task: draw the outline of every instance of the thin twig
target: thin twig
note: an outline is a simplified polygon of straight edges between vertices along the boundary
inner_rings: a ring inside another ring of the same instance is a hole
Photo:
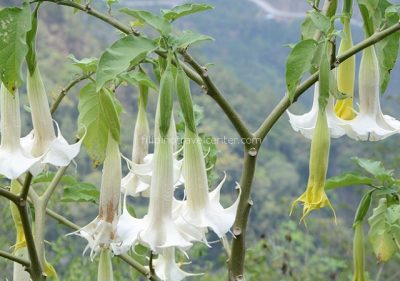
[[[0,250],[0,256],[12,261],[20,264],[26,268],[24,269],[30,273],[31,269],[30,268],[31,265],[29,261],[25,259],[18,257],[12,254],[5,251]]]

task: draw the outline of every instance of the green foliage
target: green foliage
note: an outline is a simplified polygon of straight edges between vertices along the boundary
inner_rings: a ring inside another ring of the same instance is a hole
[[[400,241],[400,234],[399,230],[400,220],[400,206],[398,205],[391,206],[390,212],[389,210],[386,198],[382,198],[379,201],[378,207],[374,208],[372,216],[368,220],[370,227],[368,235],[369,240],[372,245],[374,251],[378,262],[383,262],[388,261],[399,248],[395,243]]]
[[[5,8],[0,10],[0,61],[2,62],[0,66],[0,76],[1,80],[10,92],[13,93],[23,83],[22,76],[22,65],[28,52],[28,46],[26,42],[26,35],[29,30],[31,30],[31,13],[29,4],[24,3],[23,8],[13,7]]]
[[[157,91],[158,87],[157,86],[147,74],[141,71],[137,71],[139,72],[125,72],[118,75],[118,78],[132,85],[136,86],[143,85],[153,89]]]
[[[176,48],[188,48],[188,46],[199,42],[205,41],[214,40],[212,37],[205,35],[201,34],[188,30],[179,35],[170,35],[168,38],[168,43]]]
[[[322,14],[318,11],[314,10],[310,13],[310,18],[315,27],[325,33],[328,33],[331,27],[331,23],[330,18]]]
[[[325,190],[327,190],[339,188],[349,186],[366,185],[370,185],[374,181],[372,178],[361,175],[354,173],[344,173],[340,175],[332,177],[328,179],[327,180],[325,184]]]
[[[77,182],[72,185],[69,185],[65,186],[63,195],[61,199],[62,202],[90,202],[95,203],[97,204],[99,199],[100,193],[97,188],[93,185],[89,183],[79,182]]]
[[[186,3],[186,4],[175,6],[174,8],[170,9],[165,9],[161,10],[164,18],[173,21],[181,17],[201,12],[208,10],[213,9],[213,6],[205,4],[193,3]]]
[[[76,66],[81,69],[84,74],[88,74],[94,72],[96,72],[98,63],[98,59],[94,57],[86,58],[79,60],[72,54],[71,53],[68,57],[72,62],[73,65]]]
[[[148,11],[136,10],[125,8],[124,8],[120,10],[120,11],[133,17],[140,21],[141,23],[145,23],[157,30],[160,34],[165,36],[172,32],[172,27],[168,20],[162,17],[156,15]]]
[[[81,91],[79,97],[79,103],[78,107],[79,113],[78,123],[81,128],[83,127],[86,132],[83,143],[89,155],[92,159],[95,165],[102,163],[105,157],[105,150],[106,152],[108,133],[110,132],[113,137],[116,141],[119,141],[120,137],[119,113],[120,111],[119,106],[113,95],[106,88],[97,93],[95,83],[88,83]]]
[[[126,36],[117,41],[108,48],[106,50],[101,56],[98,65],[96,73],[96,90],[99,91],[105,84],[107,82],[115,78],[129,67],[133,67],[145,58],[148,54],[156,49],[157,45],[152,40],[142,37]]]
[[[295,45],[288,57],[286,63],[286,84],[290,100],[293,101],[296,88],[300,82],[304,74],[307,72],[311,65],[311,58],[312,60],[317,45],[315,40],[310,39],[306,39],[301,41]]]

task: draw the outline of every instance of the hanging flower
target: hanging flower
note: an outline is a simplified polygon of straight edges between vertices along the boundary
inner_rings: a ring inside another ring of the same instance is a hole
[[[37,173],[44,169],[44,164],[51,164],[57,166],[66,166],[76,157],[79,152],[83,138],[75,144],[69,145],[61,133],[56,122],[57,132],[57,137],[55,132],[46,93],[38,67],[37,66],[31,75],[28,71],[27,82],[27,93],[31,111],[33,126],[33,131],[25,137],[21,139],[21,143],[26,150],[30,151],[33,156],[37,157],[44,154],[44,156],[41,162],[43,164],[35,167]]]
[[[150,191],[150,198],[148,214],[142,219],[133,218],[124,205],[124,210],[118,222],[118,234],[122,239],[121,251],[128,249],[138,241],[149,247],[154,252],[161,253],[164,248],[173,247],[187,248],[192,245],[191,240],[194,240],[193,236],[175,223],[172,217],[174,184],[173,173],[173,140],[169,137],[165,137],[155,143],[155,150],[153,160],[154,165],[152,173]],[[171,124],[168,135],[171,136],[172,132],[175,128]]]
[[[170,281],[180,281],[187,277],[191,276],[202,275],[200,274],[196,274],[188,273],[180,269],[179,265],[175,262],[175,247],[171,247],[163,250],[162,252],[154,262],[155,266],[154,268],[156,274],[161,280]]]
[[[363,50],[359,73],[359,97],[360,105],[359,112],[354,119],[345,123],[344,128],[348,136],[356,140],[362,140],[377,141],[388,137],[399,132],[400,128],[400,122],[392,117],[382,113],[379,100],[379,66],[374,47],[373,45]]]
[[[100,195],[99,215],[90,223],[78,231],[73,233],[81,236],[87,240],[88,244],[85,251],[90,247],[91,251],[90,256],[92,257],[97,253],[103,249],[111,248],[120,243],[119,238],[118,240],[116,229],[118,221],[118,209],[120,197],[120,190],[122,173],[121,168],[121,161],[119,148],[118,144],[109,133],[105,159],[103,166]]]
[[[311,110],[307,113],[302,115],[296,115],[291,113],[287,111],[289,117],[289,121],[292,127],[296,132],[300,132],[303,136],[311,140],[315,129],[319,110],[318,100],[319,96],[319,82],[316,82],[314,88],[314,93],[313,102]],[[331,137],[336,138],[343,136],[346,133],[342,127],[344,123],[336,116],[333,108],[334,104],[333,97],[329,97],[327,106],[326,107],[326,113],[329,130]]]
[[[363,227],[361,222],[357,222],[354,227],[354,232],[353,251],[354,273],[353,277],[353,281],[365,281],[364,264],[364,244],[363,231]]]
[[[40,157],[34,158],[21,146],[20,139],[21,130],[20,107],[18,90],[13,94],[10,93],[2,83],[1,86],[0,92],[1,98],[1,134],[0,157],[0,174],[3,175],[9,179],[16,179],[30,169],[32,173],[32,167],[42,159]]]
[[[148,123],[146,112],[146,107],[144,94],[148,94],[140,92],[140,95],[138,109],[138,113],[136,121],[133,140],[132,155],[132,160],[127,162],[130,167],[134,163],[139,165],[143,164],[145,166],[150,165],[152,157],[148,155],[149,128]],[[122,180],[121,184],[122,188],[122,192],[129,194],[127,195],[135,196],[147,190],[149,186],[149,182],[141,180],[142,179],[131,170]],[[151,171],[148,173],[151,178]]]
[[[197,134],[186,128],[185,132],[184,153],[183,173],[185,181],[185,186],[186,200],[180,203],[175,212],[178,221],[183,224],[187,223],[205,231],[210,227],[220,238],[226,234],[234,223],[236,211],[239,203],[239,196],[232,206],[225,209],[220,203],[220,193],[223,183],[225,182],[226,176],[221,182],[213,191],[209,192],[207,173],[204,160],[201,140]]]
[[[327,112],[320,110],[318,114],[317,122],[311,144],[310,160],[309,165],[309,176],[306,191],[297,199],[292,203],[291,212],[292,213],[295,206],[298,202],[304,202],[302,220],[313,210],[322,208],[327,206],[331,208],[334,213],[334,210],[324,190],[329,159],[330,140],[329,131],[327,120]]]
[[[355,56],[351,56],[351,57],[347,59],[338,66],[337,71],[338,75],[337,80],[337,85],[339,92],[344,93],[349,96],[342,100],[337,100],[335,106],[335,112],[338,117],[345,120],[352,120],[355,116],[355,112],[353,106],[354,87],[355,73]],[[338,52],[338,56],[342,54],[353,47],[352,37],[350,23],[350,17],[343,17],[343,27],[344,35],[341,40]]]

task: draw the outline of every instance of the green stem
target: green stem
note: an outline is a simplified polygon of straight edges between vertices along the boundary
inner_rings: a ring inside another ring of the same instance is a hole
[[[20,200],[22,200],[26,201],[29,191],[31,182],[33,177],[31,173],[29,172],[27,172],[22,189],[22,190],[19,196],[20,198]]]
[[[370,37],[355,45],[350,49],[341,55],[337,57],[334,65],[332,65],[332,69],[336,67],[350,57],[362,50],[380,41],[390,35],[400,30],[400,22],[399,22],[380,32],[375,33]],[[291,104],[287,95],[287,94],[281,100],[278,104],[267,117],[255,133],[255,137],[263,140],[269,132],[274,125],[288,108],[289,108]],[[294,97],[294,102],[309,88],[318,80],[319,71],[312,75],[305,81],[297,87]]]
[[[209,96],[213,98],[225,113],[237,131],[241,138],[248,139],[253,139],[253,136],[237,112],[233,108],[225,98],[220,91],[216,86],[209,76],[206,68],[202,66],[197,62],[185,51],[180,51],[185,60],[201,77],[206,87],[206,90]],[[248,149],[252,148],[254,144],[248,144],[245,142]]]
[[[25,267],[25,270],[29,272],[31,271],[30,266],[30,262],[27,260],[16,256],[10,253],[0,250],[0,256],[12,261],[13,261],[20,264]]]
[[[235,281],[244,280],[244,266],[246,250],[245,239],[246,241],[246,229],[250,210],[253,203],[251,199],[251,187],[255,171],[257,154],[245,149],[244,163],[240,182],[241,192],[238,209],[233,227],[233,233],[235,237],[232,242],[230,259],[229,262],[229,281]]]
[[[151,274],[149,270],[145,268],[145,267],[128,255],[126,254],[121,254],[123,255],[118,255],[117,257],[124,261],[140,273],[145,276],[150,280],[155,281],[162,281],[155,275]],[[60,223],[74,230],[78,230],[82,228],[72,222],[61,215],[55,212],[50,209],[46,208],[46,213],[51,217]]]
[[[90,73],[83,75],[73,80],[63,89],[61,91],[52,105],[50,109],[52,115],[55,111],[56,111],[59,105],[70,89],[80,82],[89,78],[94,74],[94,72],[90,72]]]
[[[19,197],[18,196],[3,188],[0,188],[0,196],[4,197],[8,199],[13,202],[13,203],[18,204],[19,200]]]

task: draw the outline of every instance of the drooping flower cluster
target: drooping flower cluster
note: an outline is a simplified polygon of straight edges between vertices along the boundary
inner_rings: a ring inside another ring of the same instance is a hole
[[[225,179],[210,193],[205,158],[200,138],[193,123],[194,117],[190,94],[189,81],[183,70],[178,69],[175,80],[170,59],[161,77],[154,129],[154,152],[149,155],[149,132],[146,111],[147,89],[140,87],[138,110],[133,139],[132,158],[127,161],[129,173],[122,179],[119,144],[109,135],[101,182],[99,214],[92,222],[75,233],[88,241],[87,249],[91,249],[91,258],[100,252],[99,274],[108,270],[109,250],[118,256],[141,244],[145,246],[158,256],[154,261],[154,272],[163,280],[179,281],[193,274],[182,271],[176,260],[176,248],[184,253],[196,242],[202,242],[208,245],[206,234],[211,229],[220,239],[229,231],[234,221],[238,200],[227,209],[220,204],[220,192]],[[190,105],[183,109],[186,127],[183,148],[177,151],[177,141],[172,102],[175,88],[179,97],[185,96]],[[132,216],[128,210],[128,196],[135,197],[139,195],[149,196],[148,214],[140,218]],[[179,201],[175,196],[175,189],[184,184],[185,197]],[[183,158],[178,160],[178,155],[183,149]],[[193,117],[187,120],[188,110]],[[124,200],[119,200],[122,192]]]
[[[319,82],[315,83],[314,96],[311,112],[301,115],[295,115],[288,111],[289,121],[293,129],[299,132],[308,139],[312,139],[309,167],[309,177],[306,192],[292,203],[292,212],[296,202],[303,202],[304,206],[302,220],[312,210],[328,206],[333,210],[324,190],[329,158],[330,137],[336,138],[346,135],[354,140],[371,141],[378,141],[400,132],[400,121],[382,113],[379,98],[380,80],[379,65],[374,46],[370,46],[363,50],[359,71],[359,109],[357,113],[353,106],[355,67],[355,56],[350,57],[339,66],[337,72],[337,86],[335,80],[335,70],[330,70],[331,78],[322,77],[320,72]],[[353,47],[349,18],[343,19],[344,33],[339,49],[339,55]],[[323,93],[328,99],[325,108],[320,108],[320,100],[321,90],[319,85],[323,82],[329,86],[322,90],[330,93]],[[345,99],[337,100],[335,105],[334,94],[331,90],[336,87],[338,91],[346,95]],[[329,81],[320,81],[327,78]]]

